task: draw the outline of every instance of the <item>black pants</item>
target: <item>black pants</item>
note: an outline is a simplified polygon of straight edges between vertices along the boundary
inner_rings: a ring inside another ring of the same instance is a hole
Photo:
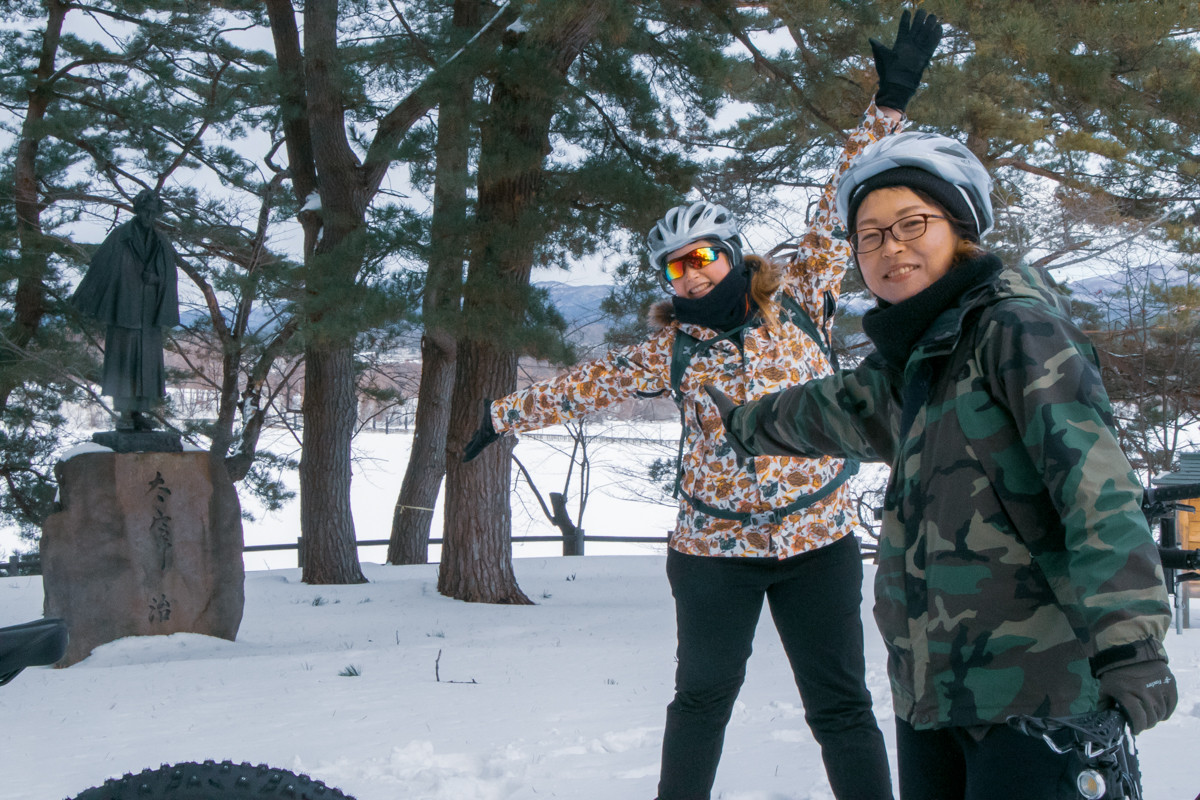
[[[709,800],[726,729],[742,680],[765,596],[800,691],[807,723],[818,743],[833,792],[837,800],[889,800],[892,796],[884,741],[873,714],[870,694],[866,687],[863,632],[860,614],[862,567],[856,538],[847,536],[832,545],[784,560],[693,556],[669,550],[666,569],[676,604],[678,635],[676,693],[667,710],[659,791],[659,800]]]
[[[1057,755],[1041,740],[1002,725],[993,726],[979,742],[961,727],[917,731],[901,719],[896,720],[900,791],[901,800],[1076,800],[1075,778],[1083,767],[1081,759],[1073,753]]]

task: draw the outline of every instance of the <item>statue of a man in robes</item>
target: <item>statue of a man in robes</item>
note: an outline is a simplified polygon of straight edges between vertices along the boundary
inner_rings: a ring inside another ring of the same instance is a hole
[[[175,251],[166,236],[154,228],[155,219],[162,213],[163,207],[156,193],[148,189],[140,192],[133,201],[134,218],[118,227],[107,237],[93,256],[88,271],[70,301],[78,311],[107,325],[102,381],[102,394],[112,397],[113,408],[118,413],[117,430],[152,430],[155,424],[150,413],[165,395],[165,375],[163,351],[163,328],[179,325]]]

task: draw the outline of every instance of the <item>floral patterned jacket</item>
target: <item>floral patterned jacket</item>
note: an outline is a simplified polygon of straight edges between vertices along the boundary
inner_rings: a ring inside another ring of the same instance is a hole
[[[729,340],[721,340],[691,362],[682,379],[684,440],[681,487],[683,492],[712,507],[726,511],[759,515],[747,522],[717,518],[697,510],[681,495],[676,528],[670,539],[671,548],[692,555],[784,558],[829,544],[850,532],[857,520],[843,485],[823,500],[777,520],[769,514],[820,488],[837,477],[843,461],[831,458],[757,457],[740,464],[726,441],[718,412],[701,387],[708,382],[741,403],[832,372],[821,348],[795,325],[784,321],[775,332],[764,325],[745,329],[741,348]],[[673,343],[680,328],[701,341],[718,336],[718,331],[670,319],[641,344],[612,350],[603,357],[499,399],[490,406],[496,432],[530,431],[553,425],[633,397],[669,392]],[[825,188],[815,216],[787,270],[779,292],[788,292],[814,320],[823,320],[825,292],[837,295],[851,255],[847,243],[833,234],[839,223],[833,206],[837,180],[864,145],[903,128],[871,105],[859,126],[849,135],[834,177]]]

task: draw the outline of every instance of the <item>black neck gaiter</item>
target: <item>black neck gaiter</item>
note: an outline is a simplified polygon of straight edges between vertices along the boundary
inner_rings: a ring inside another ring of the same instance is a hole
[[[995,255],[987,255],[958,264],[933,284],[910,298],[893,305],[879,299],[877,307],[866,312],[862,322],[864,331],[879,353],[892,368],[902,370],[910,357],[914,347],[936,318],[945,310],[952,307],[966,291],[991,279],[1001,268],[1001,263]]]
[[[672,298],[675,315],[680,322],[702,325],[721,332],[728,331],[745,323],[756,308],[749,296],[750,281],[749,268],[744,265],[733,269],[703,297],[692,299],[676,296]]]

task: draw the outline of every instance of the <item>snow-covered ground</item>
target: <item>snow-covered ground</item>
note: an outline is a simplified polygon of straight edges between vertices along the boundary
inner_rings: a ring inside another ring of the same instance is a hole
[[[30,669],[0,691],[0,796],[8,800],[58,800],[126,771],[182,760],[223,759],[268,763],[310,773],[362,800],[534,800],[549,797],[577,800],[650,799],[655,793],[665,706],[672,697],[674,618],[660,547],[623,545],[625,555],[603,555],[604,545],[590,546],[587,558],[562,558],[556,545],[524,545],[544,553],[515,559],[516,578],[537,605],[524,607],[465,604],[436,593],[436,565],[398,567],[363,564],[370,584],[336,587],[304,585],[291,553],[248,556],[245,615],[236,643],[194,635],[124,639],[102,647],[68,670]],[[714,797],[730,800],[791,800],[831,798],[778,638],[766,614],[728,734]],[[1191,800],[1200,790],[1194,755],[1200,724],[1200,629],[1166,639],[1182,695],[1177,713],[1140,739],[1147,800]],[[407,437],[377,435],[362,440],[364,456],[355,479],[355,510],[360,538],[385,538],[408,444]],[[658,535],[671,524],[672,510],[620,499],[619,479],[600,469],[584,521],[589,532]],[[0,626],[38,618],[42,607],[41,578],[0,579]],[[870,565],[865,618],[870,686],[889,747],[895,744],[882,647],[870,618]],[[247,543],[295,540],[295,506],[247,526]],[[554,443],[524,440],[517,453],[540,481],[565,467],[565,457],[549,453]],[[539,523],[518,521],[516,533],[548,533]],[[608,448],[596,452],[597,462],[629,460]],[[380,561],[383,554],[364,549],[363,562]],[[281,562],[268,571],[256,560]]]
[[[436,566],[365,566],[369,585],[321,587],[303,585],[297,568],[247,573],[245,618],[236,643],[188,634],[119,640],[69,669],[31,669],[0,690],[2,796],[11,800],[58,800],[113,775],[166,762],[212,758],[266,762],[307,772],[363,800],[497,800],[653,798],[665,708],[671,697],[674,641],[673,617],[662,555],[524,558],[515,561],[518,581],[538,605],[522,607],[465,604],[436,593]],[[796,800],[831,796],[777,637],[765,615],[745,685],[730,726],[714,797],[730,800]],[[1189,630],[1166,641],[1182,691],[1176,715],[1140,738],[1148,800],[1190,800],[1200,789],[1193,748],[1200,729],[1200,631]],[[37,618],[43,602],[40,578],[0,579],[0,625]],[[870,686],[889,747],[894,740],[882,649],[865,602]],[[340,676],[353,666],[361,675]]]

